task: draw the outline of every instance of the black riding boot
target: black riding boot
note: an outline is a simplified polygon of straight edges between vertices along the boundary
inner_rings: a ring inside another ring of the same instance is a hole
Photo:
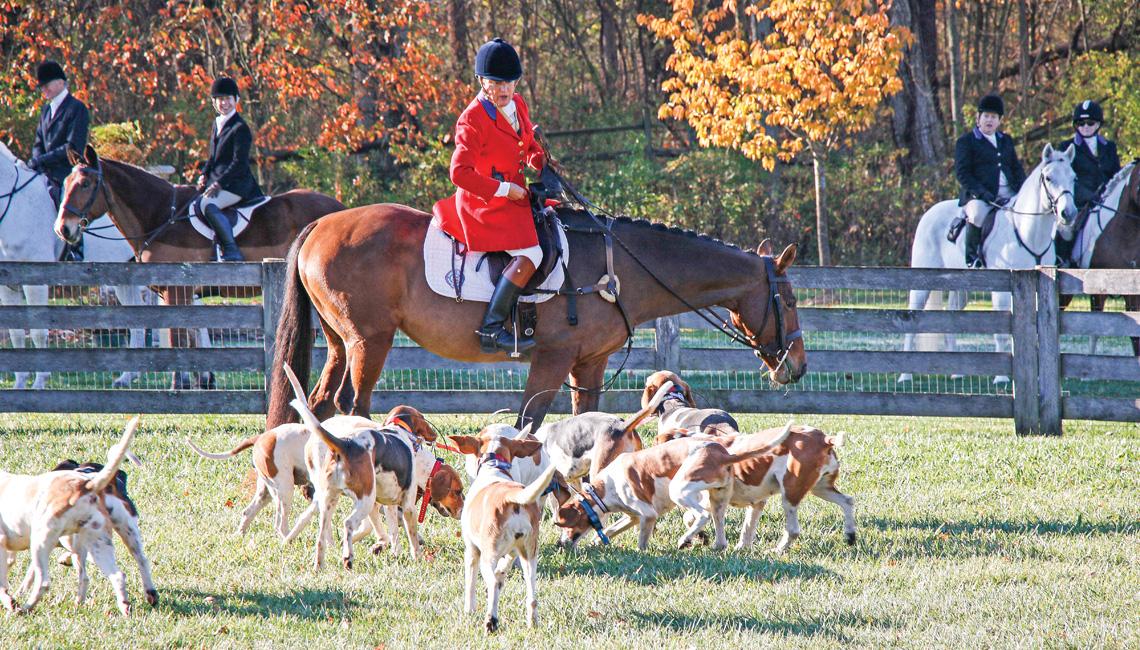
[[[1060,268],[1067,268],[1073,266],[1073,260],[1071,259],[1076,239],[1075,235],[1072,241],[1066,240],[1059,233],[1055,239],[1055,248],[1056,266]]]
[[[967,223],[965,230],[965,261],[967,268],[984,268],[985,265],[981,255],[982,235],[982,228],[971,223]]]
[[[65,243],[60,256],[60,261],[71,262],[80,262],[84,260],[84,253],[83,238],[81,237],[75,244]]]
[[[506,268],[494,291],[484,316],[482,325],[476,332],[480,339],[481,350],[485,353],[493,353],[499,351],[515,352],[516,347],[515,337],[505,328],[505,323],[510,317],[512,309],[516,303],[521,292],[535,271],[533,263],[526,257],[515,257]],[[519,353],[525,353],[535,346],[533,339],[520,334],[517,341],[517,349]]]
[[[217,240],[221,247],[221,261],[230,261],[239,262],[244,261],[244,257],[235,242],[231,226],[219,207],[209,204],[204,209],[204,217],[215,233]]]

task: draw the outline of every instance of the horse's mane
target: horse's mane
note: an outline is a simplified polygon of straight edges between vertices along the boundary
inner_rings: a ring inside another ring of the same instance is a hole
[[[139,172],[141,179],[137,182],[141,185],[148,191],[160,191],[168,195],[172,188],[179,189],[186,186],[173,184],[143,168],[133,164],[109,158],[100,158],[100,162],[105,165],[109,164],[113,167],[118,167]]]
[[[1110,193],[1114,191],[1117,185],[1125,181],[1129,176],[1133,167],[1137,164],[1138,160],[1134,160],[1123,166],[1106,184],[1101,196],[1106,198]]]
[[[692,240],[704,242],[755,256],[756,252],[696,231],[638,218],[621,215],[615,217],[616,224],[629,225],[637,228],[678,235]],[[563,221],[575,226],[597,226],[596,222],[582,209],[562,208],[557,211]]]

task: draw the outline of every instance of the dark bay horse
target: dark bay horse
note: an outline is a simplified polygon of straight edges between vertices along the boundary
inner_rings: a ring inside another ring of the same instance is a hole
[[[64,183],[60,209],[53,229],[62,240],[75,243],[89,223],[106,212],[130,245],[140,262],[205,262],[214,260],[214,243],[197,232],[185,217],[187,204],[199,193],[193,186],[172,184],[136,166],[109,159],[101,159],[89,144],[82,155],[69,151],[73,170]],[[329,213],[343,210],[345,206],[332,197],[310,190],[293,190],[274,197],[255,211],[253,221],[235,240],[248,261],[284,257],[296,236],[310,223]],[[158,291],[166,305],[185,305],[192,303],[194,287],[159,287]],[[193,334],[183,329],[172,329],[172,346],[187,347],[194,345]],[[175,387],[182,386],[181,376],[175,372]],[[248,288],[241,288],[242,295],[248,295]]]
[[[1119,269],[1140,269],[1140,164],[1135,164],[1133,168],[1118,205],[1116,215],[1106,224],[1103,232],[1097,240],[1088,268]],[[1140,311],[1140,295],[1123,295],[1126,311]],[[1093,311],[1103,310],[1105,296],[1094,296]],[[1140,356],[1140,338],[1131,337],[1134,356]],[[1097,303],[1099,297],[1099,310]]]
[[[469,362],[507,361],[505,353],[483,354],[474,333],[485,309],[483,303],[457,301],[434,293],[425,280],[422,245],[432,215],[398,204],[378,204],[332,214],[306,228],[290,248],[282,317],[279,322],[267,425],[271,428],[292,418],[288,402],[292,394],[281,366],[287,362],[300,378],[308,378],[312,342],[311,307],[315,307],[328,343],[328,359],[308,402],[322,420],[339,411],[367,417],[373,391],[398,329],[438,356]],[[772,380],[782,384],[797,381],[807,368],[792,287],[785,273],[797,254],[793,243],[776,258],[767,240],[753,253],[690,232],[623,218],[612,222],[614,267],[621,284],[620,300],[631,325],[690,310],[677,296],[695,308],[717,305],[730,309],[732,324],[769,369]],[[618,309],[594,293],[578,297],[578,326],[567,324],[567,297],[559,296],[537,305],[539,323],[530,360],[530,370],[518,423],[541,423],[558,389],[569,373],[571,385],[585,390],[572,392],[575,413],[596,409],[608,357],[624,345],[628,330]],[[606,273],[606,250],[603,236],[579,230],[600,225],[583,212],[564,211],[559,215],[569,230],[570,276],[580,283],[593,281]]]

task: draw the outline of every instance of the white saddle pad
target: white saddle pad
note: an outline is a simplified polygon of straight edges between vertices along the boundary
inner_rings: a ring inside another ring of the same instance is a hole
[[[249,224],[253,211],[270,201],[272,197],[266,196],[260,200],[237,209],[238,217],[233,227],[233,237],[237,236],[243,232]],[[212,242],[215,237],[214,231],[204,220],[198,209],[198,201],[194,200],[190,207],[190,223],[197,232]],[[225,208],[222,212],[228,212],[233,208]]]
[[[426,279],[431,289],[437,294],[451,298],[456,298],[456,277],[458,275],[462,299],[477,302],[490,302],[495,286],[491,281],[488,263],[479,264],[484,252],[468,251],[465,255],[465,261],[460,257],[453,258],[453,240],[439,228],[437,220],[433,218],[427,232],[423,249]],[[563,252],[562,260],[538,288],[545,290],[555,291],[562,287],[564,277],[564,264],[568,263],[569,251],[566,235],[562,229],[557,228]],[[540,293],[521,297],[519,301],[539,303],[552,298],[553,294]]]

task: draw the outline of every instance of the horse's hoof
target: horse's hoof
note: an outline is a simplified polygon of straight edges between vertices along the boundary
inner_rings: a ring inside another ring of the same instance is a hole
[[[910,383],[913,379],[913,375],[910,373],[903,373],[898,376],[897,383]]]
[[[965,378],[965,375],[961,374],[954,374],[950,375],[950,380],[961,380]]]
[[[1009,384],[1010,380],[1008,376],[1000,375],[994,377],[993,384],[996,385],[1002,385]]]

